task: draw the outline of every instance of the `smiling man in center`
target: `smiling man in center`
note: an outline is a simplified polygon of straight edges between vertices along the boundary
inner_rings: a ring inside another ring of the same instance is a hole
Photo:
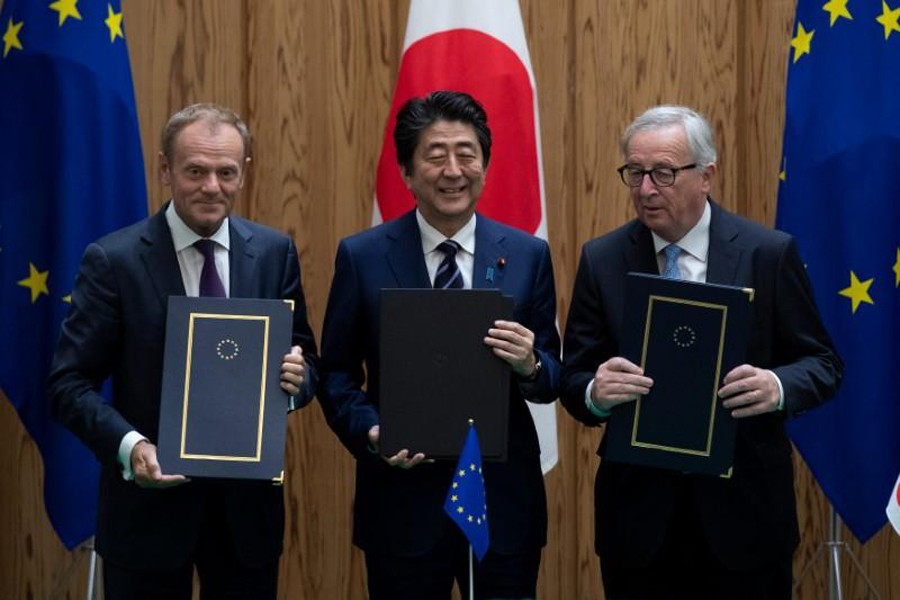
[[[511,369],[508,460],[484,464],[491,546],[483,561],[474,568],[477,597],[534,598],[541,552],[546,540],[547,513],[538,438],[526,401],[549,403],[559,395],[560,367],[553,271],[547,242],[475,213],[484,186],[492,147],[485,109],[467,93],[441,91],[409,100],[398,113],[394,135],[401,174],[416,203],[416,209],[392,221],[340,241],[323,331],[322,388],[319,397],[328,423],[357,461],[353,542],[365,552],[371,599],[450,598],[454,578],[467,594],[468,551],[466,539],[442,510],[456,461],[430,461],[423,455],[402,451],[388,458],[379,454],[379,294],[383,288],[496,288],[515,299],[513,321],[497,321],[485,334],[485,342]]]

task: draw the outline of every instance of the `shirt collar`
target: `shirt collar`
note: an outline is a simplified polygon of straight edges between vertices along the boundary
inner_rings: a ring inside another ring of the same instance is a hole
[[[709,201],[707,201],[701,218],[695,226],[682,238],[675,243],[683,250],[702,262],[706,262],[708,256],[709,244],[709,236],[711,217],[711,210]],[[657,254],[670,244],[670,243],[651,231],[655,251]]]
[[[439,244],[445,241],[447,237],[427,222],[424,217],[418,209],[416,209],[416,217],[419,228],[422,241],[423,253],[427,254],[435,250]],[[474,256],[475,242],[476,216],[474,212],[469,221],[450,238],[459,244],[461,249]]]
[[[198,240],[203,238],[189,227],[178,214],[174,207],[174,202],[170,201],[165,213],[165,216],[171,232],[176,253],[192,245]],[[223,221],[219,228],[209,239],[211,239],[226,249],[230,249],[230,243],[229,220],[227,216]]]

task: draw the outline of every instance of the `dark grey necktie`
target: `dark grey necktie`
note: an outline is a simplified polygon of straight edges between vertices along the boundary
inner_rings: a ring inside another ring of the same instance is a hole
[[[462,274],[456,261],[455,257],[460,247],[458,243],[452,240],[447,240],[438,245],[437,249],[443,253],[444,257],[437,270],[434,281],[433,287],[436,289],[442,289],[463,288],[463,283]]]
[[[195,242],[194,246],[203,254],[204,262],[201,273],[199,287],[199,296],[204,297],[226,297],[225,289],[217,271],[215,261],[215,242],[209,239],[202,239]]]

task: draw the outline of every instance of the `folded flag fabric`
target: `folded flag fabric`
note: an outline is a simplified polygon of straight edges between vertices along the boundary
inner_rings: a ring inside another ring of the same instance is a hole
[[[477,558],[480,563],[489,547],[489,533],[487,508],[480,447],[475,427],[471,425],[465,441],[444,504],[444,510],[462,531],[470,543]]]
[[[0,359],[0,386],[40,451],[44,469],[44,499],[48,517],[63,544],[70,549],[94,534],[99,466],[93,455],[77,438],[52,418],[44,389],[61,323],[69,309],[71,289],[84,248],[100,236],[147,216],[146,188],[140,135],[120,0],[101,2],[37,2],[33,0],[5,0],[0,11],[0,145]]]
[[[900,121],[897,117],[900,74],[897,64],[900,37],[899,12],[884,2],[829,2],[798,0],[788,62],[785,127],[776,227],[794,235],[814,289],[821,316],[845,364],[842,387],[834,399],[788,423],[790,435],[833,507],[862,544],[885,525],[883,503],[900,468],[900,444],[895,433],[900,419],[900,394],[893,378],[900,360],[900,230]]]

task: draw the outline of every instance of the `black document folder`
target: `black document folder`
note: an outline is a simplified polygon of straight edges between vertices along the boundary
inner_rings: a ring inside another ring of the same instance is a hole
[[[187,476],[282,481],[288,398],[280,386],[282,356],[290,349],[292,325],[292,305],[283,300],[176,297],[169,297],[158,447],[159,460],[164,472]]]
[[[512,318],[513,299],[502,295],[499,290],[383,289],[381,293],[380,336],[380,367],[379,372],[381,453],[390,457],[405,448],[412,453],[422,452],[429,458],[454,458],[458,456],[467,433],[470,419],[474,419],[484,459],[506,460],[510,373],[508,364],[495,356],[483,340],[495,320]]]
[[[736,423],[716,393],[727,371],[745,362],[753,289],[668,279],[646,274],[628,273],[626,287],[626,307],[621,348],[624,357],[641,366],[654,383],[649,393],[635,402],[626,403],[614,408],[607,427],[605,459],[609,460],[728,477],[733,461]]]

